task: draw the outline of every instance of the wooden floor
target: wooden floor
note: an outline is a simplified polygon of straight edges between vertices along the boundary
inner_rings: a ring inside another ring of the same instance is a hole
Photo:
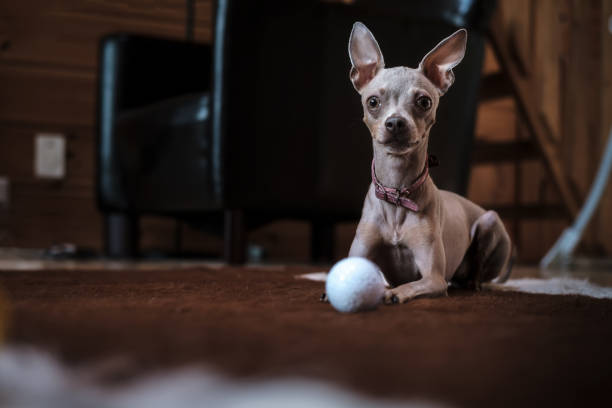
[[[310,378],[339,385],[374,397],[423,398],[456,406],[484,407],[499,406],[612,406],[610,363],[612,355],[612,300],[572,295],[556,296],[485,290],[481,292],[450,290],[448,298],[418,299],[404,305],[381,306],[374,312],[344,315],[318,300],[324,284],[295,278],[299,274],[320,271],[321,267],[274,265],[230,267],[217,263],[185,261],[135,263],[50,261],[12,255],[0,263],[0,294],[6,306],[6,343],[19,346],[26,345],[49,351],[73,368],[120,358],[126,363],[109,370],[103,380],[113,382],[188,365],[203,365],[236,379],[288,378]],[[532,268],[516,268],[517,277],[552,274]],[[604,273],[589,271],[592,276]]]

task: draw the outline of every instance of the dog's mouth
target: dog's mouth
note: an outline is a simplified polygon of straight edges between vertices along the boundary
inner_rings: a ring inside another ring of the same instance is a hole
[[[405,141],[398,141],[394,140],[386,142],[380,142],[381,145],[383,145],[388,154],[395,155],[403,155],[408,153],[420,143],[419,139],[415,140]]]

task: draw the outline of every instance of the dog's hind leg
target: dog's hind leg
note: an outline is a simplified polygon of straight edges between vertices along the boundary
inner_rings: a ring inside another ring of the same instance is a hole
[[[474,283],[478,289],[481,283],[490,281],[497,278],[502,282],[508,279],[510,272],[509,265],[512,249],[511,242],[502,222],[498,215],[495,211],[487,211],[476,220],[471,229],[472,245],[475,245],[474,256]]]
[[[510,275],[510,266],[512,248],[510,239],[498,214],[494,211],[487,211],[478,218],[471,227],[471,243],[462,262],[453,279],[453,283],[458,286],[473,288],[479,290],[483,282],[489,282],[498,277],[498,282],[504,282]]]

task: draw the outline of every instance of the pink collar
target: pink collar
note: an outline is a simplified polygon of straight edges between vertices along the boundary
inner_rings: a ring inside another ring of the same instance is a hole
[[[375,194],[377,198],[398,206],[401,206],[414,212],[419,212],[419,207],[417,203],[409,198],[408,197],[418,189],[426,180],[429,173],[429,167],[437,166],[438,162],[435,156],[430,155],[422,172],[421,173],[410,187],[400,189],[383,186],[376,177],[374,159],[372,162],[371,171],[372,179],[375,189]]]

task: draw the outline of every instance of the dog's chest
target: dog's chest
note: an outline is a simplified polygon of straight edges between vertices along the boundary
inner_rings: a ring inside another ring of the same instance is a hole
[[[414,253],[411,249],[400,242],[399,244],[382,243],[375,249],[373,259],[372,259],[380,268],[388,282],[393,286],[421,279],[421,275],[415,261]]]
[[[423,227],[420,218],[414,214],[405,211],[392,214],[386,218],[388,222],[383,224],[381,235],[383,239],[374,252],[376,261],[389,283],[394,286],[420,279],[421,275],[415,260],[415,250],[420,245],[423,238]]]
[[[394,246],[399,248],[402,242],[402,239],[403,235],[401,229],[402,228],[395,227],[391,232],[389,242],[391,246]]]
[[[383,221],[379,224],[381,227],[381,235],[386,244],[399,249],[404,248],[411,248],[415,245],[418,245],[422,238],[423,233],[428,229],[420,216],[412,212],[399,208],[397,208],[385,214]]]

